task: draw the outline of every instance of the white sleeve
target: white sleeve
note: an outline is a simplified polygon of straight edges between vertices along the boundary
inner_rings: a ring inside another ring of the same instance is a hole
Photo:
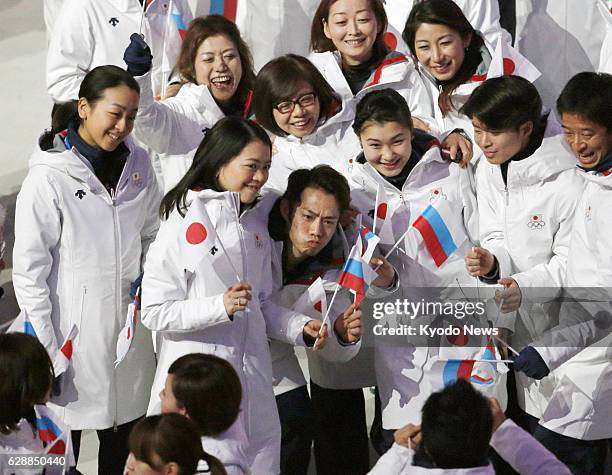
[[[147,156],[146,161],[149,163],[148,170],[148,177],[149,181],[147,193],[147,203],[144,211],[146,215],[145,221],[141,230],[141,248],[143,264],[147,254],[149,247],[154,240],[158,231],[160,222],[159,213],[159,208],[161,200],[163,196],[159,187],[155,174]],[[139,153],[146,155],[145,151],[139,148]]]
[[[55,191],[52,177],[45,174],[43,167],[37,167],[30,171],[23,183],[16,202],[15,230],[15,243],[13,253],[13,282],[15,293],[20,309],[30,320],[40,341],[53,359],[58,346],[51,318],[52,312],[52,303],[50,299],[50,291],[47,280],[50,276],[53,264],[53,257],[52,253],[60,241],[62,233],[61,199]]]
[[[570,470],[539,442],[528,433],[509,419],[506,419],[498,429],[493,434],[490,443],[491,447],[507,462],[519,473],[525,475],[548,475],[552,473],[559,475],[571,475]]]
[[[390,449],[382,456],[379,459],[375,465],[368,474],[371,475],[401,475],[409,472],[409,467],[411,466],[412,460],[414,454],[413,450],[407,448],[394,443]]]
[[[512,44],[512,37],[506,30],[501,27],[500,20],[500,14],[498,0],[478,0],[472,2],[471,6],[466,6],[464,12],[467,18],[474,29],[482,33],[486,40],[493,45],[497,45],[497,39],[501,36],[503,41],[509,44]]]
[[[83,78],[91,68],[95,40],[92,33],[91,20],[81,0],[66,0],[56,21],[47,53],[46,78],[47,90],[54,102],[58,103],[78,99],[78,92]]]
[[[174,97],[161,101],[155,101],[151,83],[151,71],[141,76],[135,78],[140,87],[140,98],[139,107],[134,127],[134,134],[136,138],[158,153],[162,154],[177,155],[186,154],[196,147],[192,147],[193,138],[187,135],[192,127],[183,127],[189,120],[182,111],[181,97]]]
[[[144,274],[142,284],[142,320],[144,325],[151,330],[158,331],[186,332],[204,329],[215,325],[232,323],[227,314],[223,301],[223,294],[197,298],[187,298],[189,272],[182,268],[178,240],[178,233],[173,223],[168,222],[161,226],[156,238],[149,248],[144,268]]]
[[[415,69],[409,72],[405,81],[406,85],[399,91],[406,101],[408,105],[413,118],[417,118],[428,124],[431,128],[436,129],[436,122],[432,108],[432,104],[426,86],[422,77]]]

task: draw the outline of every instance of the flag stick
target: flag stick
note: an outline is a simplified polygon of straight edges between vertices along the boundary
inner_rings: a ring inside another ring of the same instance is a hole
[[[243,280],[240,276],[235,266],[225,248],[223,244],[219,235],[217,233],[217,239],[222,250],[227,259],[228,263],[229,263],[234,273],[237,280],[237,282],[241,282]]]
[[[340,287],[340,283],[337,283],[336,287],[332,296],[332,298],[327,308],[327,310],[323,320],[319,334],[320,335],[322,334],[323,328],[326,322],[329,322],[329,314],[333,305],[336,296]]]
[[[161,99],[164,99],[167,91],[168,73],[163,66],[165,61],[169,61],[167,57],[166,45],[168,33],[170,26],[170,18],[172,14],[173,0],[170,0],[168,7],[165,26],[164,28],[162,42],[162,74],[161,95]]]
[[[396,242],[392,247],[384,256],[385,259],[389,259],[388,258],[391,254],[398,246],[402,241],[408,233],[410,230],[410,225],[408,228]],[[374,270],[375,272],[379,271],[377,270],[384,264],[380,263]]]
[[[139,25],[139,30],[138,32],[140,36],[144,39],[144,35],[142,34],[142,30],[144,19],[147,4],[147,0],[143,0],[142,4],[142,8],[140,20]]]
[[[500,338],[494,335],[493,334],[493,338],[500,343],[505,346],[513,353],[517,356],[519,355],[519,352],[517,351],[513,348],[506,342]]]

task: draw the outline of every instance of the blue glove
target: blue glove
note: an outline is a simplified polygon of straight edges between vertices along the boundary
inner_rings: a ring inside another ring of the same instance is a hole
[[[138,289],[141,285],[143,277],[143,273],[141,273],[134,282],[132,282],[130,290],[130,299],[133,300],[135,299]]]
[[[514,369],[517,371],[521,371],[532,379],[540,380],[545,377],[550,373],[550,370],[541,356],[534,347],[528,346],[524,348],[514,360]]]
[[[130,37],[131,42],[124,52],[123,58],[127,66],[127,71],[134,76],[141,76],[147,73],[152,68],[152,56],[150,48],[139,34],[133,33]]]

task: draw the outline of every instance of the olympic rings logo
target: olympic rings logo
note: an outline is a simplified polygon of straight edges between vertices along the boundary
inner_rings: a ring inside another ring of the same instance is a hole
[[[541,215],[534,215],[531,219],[527,224],[527,227],[535,230],[542,229],[545,225],[546,224],[542,219]]]

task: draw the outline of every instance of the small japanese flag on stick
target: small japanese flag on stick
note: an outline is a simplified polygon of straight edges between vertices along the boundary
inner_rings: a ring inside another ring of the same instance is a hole
[[[497,43],[487,75],[487,79],[508,75],[520,76],[528,80],[532,83],[541,76],[540,71],[526,58],[522,55],[509,44],[502,40],[500,35]]]
[[[53,363],[54,368],[55,376],[56,377],[65,372],[69,366],[71,361],[73,350],[73,343],[78,333],[78,329],[75,323],[72,327],[55,357]]]
[[[308,288],[297,301],[294,306],[294,311],[308,315],[313,315],[313,310],[321,316],[322,319],[327,312],[327,303],[326,294],[321,277],[318,277]]]
[[[193,272],[202,259],[207,258],[211,263],[218,259],[223,252],[217,234],[208,214],[205,205],[201,200],[196,198],[192,202],[186,215],[183,221],[181,240],[182,246],[182,255],[184,262],[184,268]]]

